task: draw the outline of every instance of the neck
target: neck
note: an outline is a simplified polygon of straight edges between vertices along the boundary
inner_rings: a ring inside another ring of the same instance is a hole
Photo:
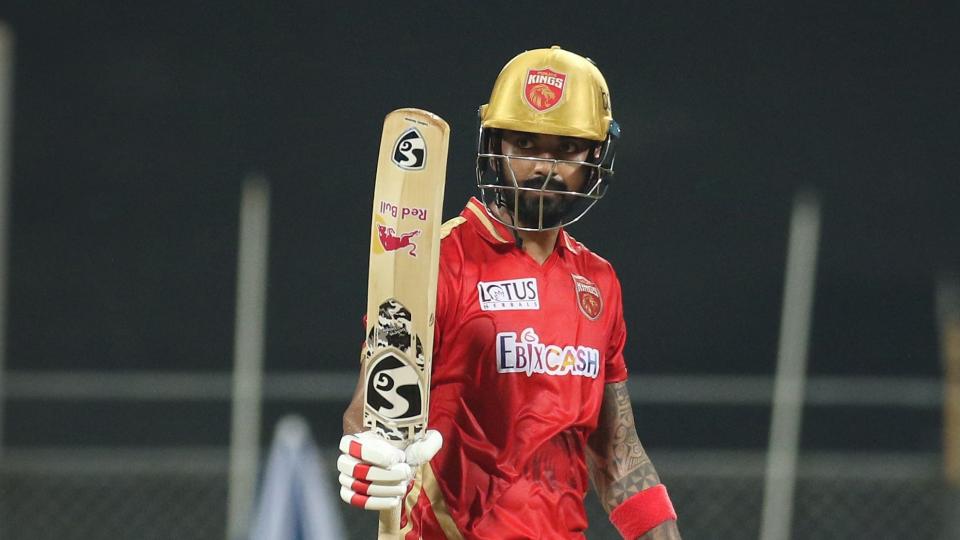
[[[558,228],[544,231],[517,231],[518,236],[522,239],[522,249],[539,263],[543,264],[555,248],[556,243],[559,232]]]
[[[551,230],[535,231],[515,230],[515,234],[521,239],[520,246],[525,252],[540,264],[543,264],[549,256],[554,250],[559,233],[559,229],[549,229]],[[505,208],[492,205],[491,211],[495,213],[502,220],[506,222],[512,222],[512,214]]]

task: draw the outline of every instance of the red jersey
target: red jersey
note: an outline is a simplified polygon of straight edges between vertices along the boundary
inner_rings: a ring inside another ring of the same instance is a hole
[[[610,264],[561,230],[554,251],[541,266],[516,245],[512,231],[490,218],[482,203],[473,197],[459,217],[445,224],[441,249],[429,417],[430,427],[443,433],[444,445],[428,466],[423,467],[406,499],[403,527],[407,539],[461,538],[478,539],[531,538],[582,538],[587,525],[583,500],[589,485],[584,451],[587,438],[596,429],[605,383],[625,381],[627,374],[622,353],[625,340],[620,284]]]

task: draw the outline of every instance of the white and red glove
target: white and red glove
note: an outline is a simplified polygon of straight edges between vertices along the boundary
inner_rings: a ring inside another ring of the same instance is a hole
[[[341,454],[337,462],[341,487],[340,496],[343,501],[354,506],[369,510],[385,510],[399,506],[415,473],[415,468],[433,458],[442,446],[442,436],[437,430],[427,430],[423,438],[413,441],[404,449],[397,448],[371,431],[345,436],[341,439],[339,446]]]

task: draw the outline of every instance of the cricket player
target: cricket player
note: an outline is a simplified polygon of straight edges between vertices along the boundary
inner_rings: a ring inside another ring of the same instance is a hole
[[[448,539],[583,538],[588,525],[583,502],[590,478],[614,526],[628,539],[679,539],[675,511],[636,433],[623,354],[626,336],[620,284],[611,265],[568,234],[563,227],[580,219],[605,194],[610,183],[619,128],[613,119],[608,85],[592,61],[557,47],[523,52],[508,63],[497,77],[488,104],[481,106],[477,169],[479,198],[472,198],[460,215],[442,226],[428,435],[400,451],[370,432],[362,432],[363,387],[360,383],[345,416],[340,461],[341,498],[352,505],[377,510],[402,504],[401,531],[405,538]]]

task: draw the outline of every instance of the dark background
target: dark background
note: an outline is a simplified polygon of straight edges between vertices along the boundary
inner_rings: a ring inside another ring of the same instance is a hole
[[[231,369],[240,183],[251,172],[264,173],[272,187],[266,364],[269,372],[355,369],[365,291],[369,211],[382,116],[394,108],[423,107],[447,119],[452,129],[445,214],[452,218],[472,193],[476,115],[503,63],[521,50],[557,44],[595,59],[606,76],[623,135],[614,189],[572,233],[614,264],[622,280],[629,329],[628,364],[635,376],[646,374],[772,374],[775,366],[789,211],[795,190],[809,186],[822,196],[822,232],[809,370],[812,374],[931,377],[941,375],[932,295],[937,274],[960,269],[957,8],[907,2],[790,6],[773,3],[410,2],[406,3],[218,2],[183,4],[124,2],[7,2],[0,9],[16,36],[7,370],[220,371]],[[226,444],[229,426],[229,404],[13,402],[6,408],[5,445],[122,445]],[[805,447],[939,451],[940,414],[926,409],[851,408],[807,413],[804,431]],[[637,411],[642,436],[650,446],[759,448],[766,445],[767,407],[645,406]],[[290,409],[306,413],[325,444],[336,439],[343,402],[273,403],[267,406],[266,421]]]

